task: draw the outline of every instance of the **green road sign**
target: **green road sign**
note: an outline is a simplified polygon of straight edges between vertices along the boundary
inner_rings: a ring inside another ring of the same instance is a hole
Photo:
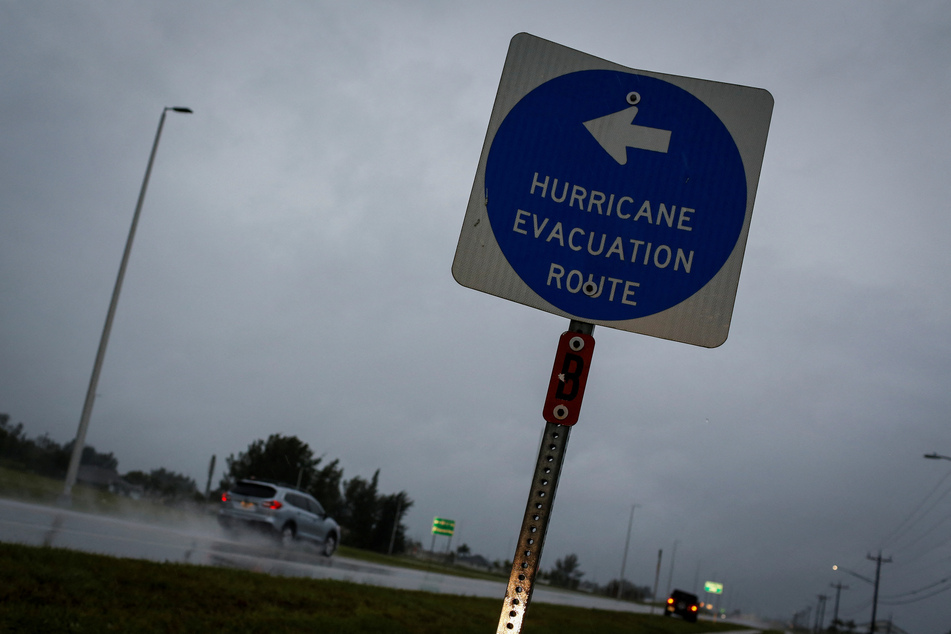
[[[454,532],[454,528],[455,524],[454,520],[436,517],[435,517],[433,521],[432,533],[435,535],[441,535],[452,536]]]
[[[723,590],[723,586],[722,583],[715,582],[711,581],[706,581],[704,587],[705,592],[709,593],[718,594],[722,594]]]

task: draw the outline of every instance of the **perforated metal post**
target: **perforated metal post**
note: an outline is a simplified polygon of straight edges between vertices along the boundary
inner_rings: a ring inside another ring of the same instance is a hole
[[[504,599],[497,634],[506,634],[520,631],[533,591],[559,479],[569,438],[570,426],[546,422],[544,434],[541,441],[527,504],[520,532],[509,580]],[[572,321],[568,331],[591,335],[594,325],[581,322]]]

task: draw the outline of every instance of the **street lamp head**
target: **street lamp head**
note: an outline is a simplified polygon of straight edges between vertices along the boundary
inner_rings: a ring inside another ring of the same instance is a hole
[[[939,459],[940,457],[937,453],[933,453],[931,454],[925,454],[923,457],[927,459]]]
[[[183,113],[192,114],[193,112],[190,108],[182,107],[169,107],[165,109],[170,109],[176,112]]]

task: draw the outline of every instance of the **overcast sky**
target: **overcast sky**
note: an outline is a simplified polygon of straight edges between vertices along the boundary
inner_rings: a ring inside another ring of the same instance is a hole
[[[947,2],[360,2],[162,2],[1,2],[0,24],[0,412],[62,443],[75,435],[109,299],[162,107],[189,106],[195,114],[168,114],[101,377],[87,443],[118,456],[120,472],[164,467],[191,476],[203,487],[211,455],[224,458],[273,433],[296,435],[327,459],[340,458],[346,477],[380,475],[381,490],[410,494],[409,535],[428,546],[433,515],[455,519],[458,543],[492,559],[511,559],[530,484],[552,358],[566,319],[462,287],[449,272],[509,41],[524,31],[626,66],[767,89],[775,104],[729,339],[713,350],[600,327],[583,410],[572,433],[543,561],[544,568],[576,552],[586,578],[603,584],[618,577],[632,503],[636,506],[626,578],[651,586],[659,548],[664,551],[660,591],[714,579],[725,583],[724,605],[787,619],[845,582],[839,616],[862,623],[870,618],[872,586],[831,566],[874,576],[867,554],[883,550],[880,616],[915,634],[946,633],[951,616],[951,462],[923,460],[928,451],[951,455],[951,289],[951,213],[951,5]]]

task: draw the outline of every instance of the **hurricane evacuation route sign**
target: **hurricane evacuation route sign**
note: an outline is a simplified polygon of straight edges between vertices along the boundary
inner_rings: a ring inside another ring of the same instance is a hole
[[[727,337],[772,110],[772,96],[765,90],[631,69],[525,34],[512,38],[453,264],[453,275],[462,285],[576,320],[708,347],[721,345]]]

